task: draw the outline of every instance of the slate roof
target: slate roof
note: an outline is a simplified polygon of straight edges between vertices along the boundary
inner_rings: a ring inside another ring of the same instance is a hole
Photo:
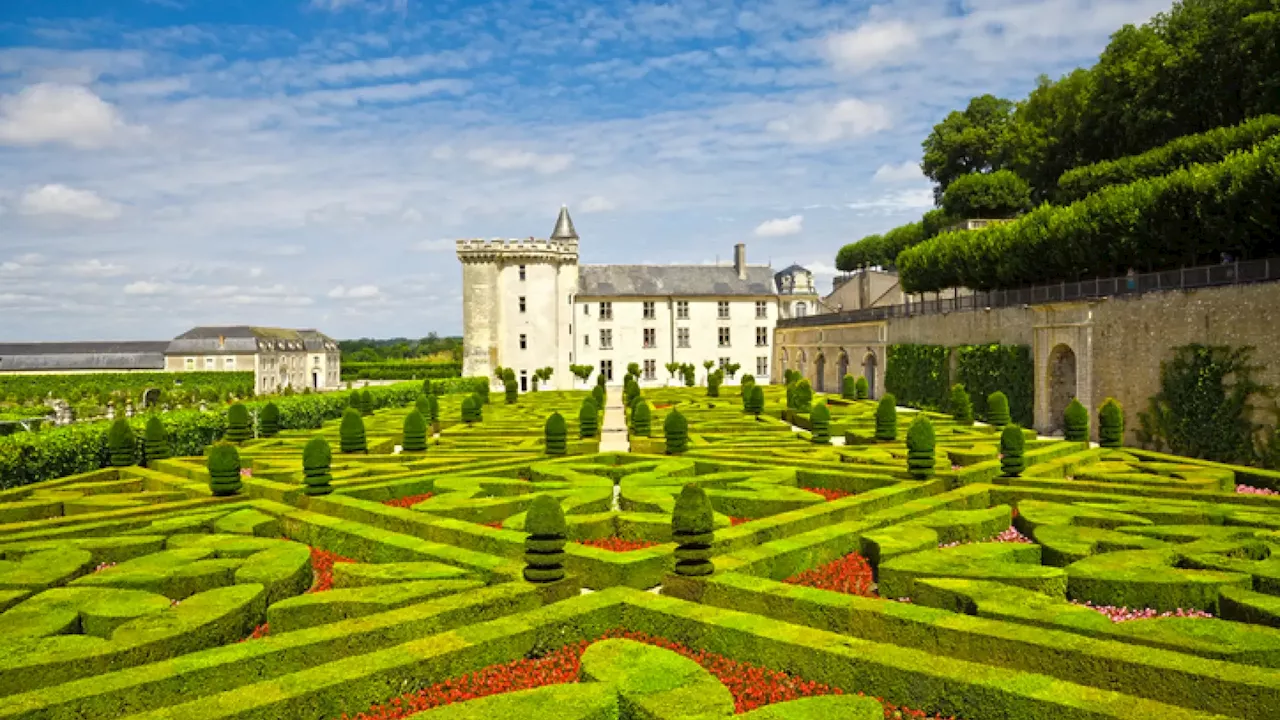
[[[574,227],[566,206],[562,206],[559,212],[555,226],[549,239],[554,240],[578,240],[579,238]]]
[[[164,352],[169,343],[164,341],[137,341],[115,342],[97,342],[0,343],[0,370],[26,371],[49,370],[71,371],[79,370],[164,370]]]
[[[301,330],[247,326],[203,326],[194,328],[180,335],[168,344],[166,354],[175,355],[218,353],[252,354],[258,352],[261,346],[267,343],[281,342],[285,344],[284,350],[323,351],[326,343],[334,343],[332,339],[313,329]]]
[[[731,266],[686,265],[582,265],[579,270],[578,294],[584,296],[769,296],[777,294],[771,268],[764,266],[748,266],[745,280],[739,279],[736,269]]]

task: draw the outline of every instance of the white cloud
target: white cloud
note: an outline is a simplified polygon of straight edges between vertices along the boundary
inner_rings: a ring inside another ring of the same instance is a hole
[[[172,288],[171,283],[160,283],[156,282],[139,280],[125,285],[123,292],[127,295],[143,295],[145,296],[163,294],[169,292]]]
[[[353,286],[349,288],[340,285],[329,291],[328,297],[335,299],[367,299],[379,297],[381,293],[376,285],[367,285]]]
[[[318,90],[298,95],[293,99],[296,104],[307,106],[317,106],[322,105],[350,107],[365,103],[401,103],[417,100],[439,94],[463,94],[470,88],[470,83],[462,80],[443,79],[425,81],[414,83],[398,83],[328,90]]]
[[[794,215],[789,217],[768,220],[756,227],[754,234],[759,237],[781,237],[799,234],[803,228],[803,215]]]
[[[925,179],[919,163],[914,161],[907,161],[899,165],[889,164],[881,165],[876,171],[872,178],[874,182],[890,184],[920,181]]]
[[[426,239],[413,244],[411,249],[421,252],[432,252],[453,251],[456,247],[456,241],[451,239]]]
[[[526,151],[491,148],[479,148],[468,153],[468,157],[472,160],[483,163],[495,169],[508,170],[522,170],[531,169],[541,174],[553,174],[564,170],[573,162],[573,155],[565,154],[540,154]]]
[[[122,205],[103,198],[93,191],[74,189],[61,184],[50,184],[28,190],[19,200],[18,209],[25,215],[63,215],[98,220],[109,220],[119,217],[122,212]]]
[[[901,21],[869,22],[851,31],[834,34],[825,39],[826,56],[838,67],[858,71],[866,70],[884,64],[893,64],[894,59],[900,59],[918,45],[919,37],[915,29]]]
[[[407,10],[408,0],[311,0],[310,7],[331,12],[339,12],[352,9],[375,13],[389,11],[403,13]]]
[[[112,263],[105,263],[95,258],[90,260],[73,263],[68,269],[70,273],[77,276],[102,278],[119,276],[127,272],[125,267]]]
[[[855,202],[846,204],[849,209],[868,214],[893,214],[921,210],[927,210],[934,207],[934,200],[932,190],[928,188],[914,189],[891,192],[871,200]]]
[[[804,144],[811,143],[824,143],[863,136],[891,128],[891,119],[889,111],[881,105],[851,98],[831,104],[817,104],[806,107],[781,119],[770,121],[766,126],[769,131],[789,136],[793,142]]]
[[[263,273],[263,269],[260,267],[253,267],[248,270],[248,276],[251,278],[257,278],[261,277]]]
[[[302,255],[305,251],[305,247],[297,244],[283,244],[281,245],[274,245],[261,249],[262,254],[271,256],[284,257],[292,257]]]
[[[586,214],[605,212],[615,209],[618,206],[614,202],[600,195],[593,195],[582,202],[579,207],[581,213]]]
[[[117,142],[140,130],[126,124],[117,109],[84,87],[51,83],[39,83],[25,88],[13,95],[0,96],[0,143],[23,145],[59,142],[81,149],[99,148]]]

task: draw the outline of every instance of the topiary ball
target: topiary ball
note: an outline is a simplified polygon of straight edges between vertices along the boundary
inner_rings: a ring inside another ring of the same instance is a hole
[[[674,409],[664,419],[664,434],[667,454],[681,454],[687,451],[688,445],[688,424],[684,416],[678,410]]]
[[[152,415],[148,420],[145,427],[144,454],[145,461],[149,463],[155,460],[161,460],[170,458],[172,454],[172,449],[167,431],[158,416]]]
[[[339,428],[341,453],[367,453],[367,448],[365,426],[359,411],[353,408],[348,408],[344,413]]]
[[[821,402],[813,405],[810,412],[811,434],[813,444],[830,445],[830,412],[826,404]]]
[[[897,422],[896,399],[892,393],[886,393],[879,402],[875,414],[875,439],[882,441],[892,441],[896,439],[897,433]]]
[[[259,435],[262,437],[272,437],[278,434],[280,430],[280,412],[278,406],[273,402],[269,402],[259,411]]]
[[[427,450],[427,428],[426,423],[420,412],[413,410],[405,417],[402,440],[402,450],[406,452],[421,452]]]
[[[632,413],[632,431],[634,435],[641,437],[649,437],[652,430],[652,420],[651,411],[648,402],[642,398],[638,398]]]
[[[935,431],[932,423],[920,413],[909,427],[906,439],[908,451],[908,472],[914,479],[923,480],[933,475],[936,461],[935,453],[936,441]]]
[[[1088,442],[1089,436],[1089,416],[1087,408],[1074,397],[1071,402],[1065,409],[1063,418],[1065,440],[1072,442]]]
[[[869,384],[867,378],[863,376],[859,376],[856,380],[855,388],[856,394],[856,398],[860,400],[869,398]]]
[[[962,384],[954,384],[950,392],[949,403],[953,419],[957,425],[965,427],[972,426],[973,422],[973,409],[969,395]]]
[[[565,577],[564,564],[564,549],[567,537],[567,526],[563,511],[558,501],[547,495],[538,495],[531,504],[525,518],[525,530],[528,534],[525,540],[525,558],[526,566],[523,572],[524,580],[535,583],[546,583],[558,581]]]
[[[989,395],[987,402],[987,423],[998,428],[1009,424],[1011,421],[1007,396],[1003,392],[997,391]]]
[[[1024,452],[1025,440],[1022,429],[1015,424],[1009,424],[1004,427],[1000,437],[1001,463],[1002,474],[1007,477],[1017,477],[1025,468]]]
[[[1120,448],[1123,444],[1124,426],[1125,420],[1122,406],[1113,398],[1107,398],[1099,411],[1099,443],[1102,448]]]
[[[544,427],[546,454],[554,456],[562,456],[567,454],[567,427],[566,422],[560,413],[554,412],[547,420]]]
[[[857,398],[856,380],[851,374],[845,374],[841,381],[841,398],[847,400],[853,400]]]
[[[479,400],[478,396],[474,394],[463,399],[460,409],[461,418],[462,422],[470,424],[478,421],[480,416],[479,406],[481,401]]]
[[[209,448],[206,465],[210,479],[210,488],[214,496],[228,496],[237,494],[242,489],[241,472],[241,461],[238,451],[234,445],[226,442],[219,442]]]
[[[711,575],[715,569],[711,561],[711,548],[714,538],[714,513],[704,489],[698,485],[687,483],[675,501],[672,518],[672,537],[677,544],[675,574],[694,577]]]
[[[227,430],[224,437],[227,442],[240,443],[252,439],[252,433],[249,413],[247,407],[241,403],[235,403],[228,408],[227,415]]]
[[[333,478],[330,474],[332,458],[331,448],[327,440],[322,436],[315,436],[305,445],[303,453],[304,482],[303,493],[310,496],[326,495],[332,491],[331,483]]]
[[[110,465],[116,467],[135,465],[137,443],[135,435],[127,420],[123,418],[118,418],[112,422],[107,434],[107,441]]]

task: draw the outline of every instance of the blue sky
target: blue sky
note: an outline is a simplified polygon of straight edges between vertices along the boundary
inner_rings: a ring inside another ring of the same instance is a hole
[[[836,250],[844,243],[915,219],[932,204],[929,185],[919,173],[920,141],[945,114],[984,92],[1020,99],[1041,72],[1054,76],[1095,61],[1112,31],[1170,8],[1170,0],[892,0],[880,3],[790,0],[597,3],[568,1],[475,3],[452,0],[17,0],[0,13],[0,340],[166,339],[196,324],[241,323],[319,328],[338,337],[456,334],[461,330],[461,271],[452,249],[456,237],[546,237],[561,203],[570,205],[587,263],[705,263],[729,260],[734,243],[746,242],[749,262],[808,266],[828,289]]]

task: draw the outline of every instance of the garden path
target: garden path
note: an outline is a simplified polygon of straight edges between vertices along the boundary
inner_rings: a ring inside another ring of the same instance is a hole
[[[606,389],[605,408],[604,415],[600,428],[600,452],[629,452],[629,443],[628,432],[623,404],[622,389],[614,387]]]

